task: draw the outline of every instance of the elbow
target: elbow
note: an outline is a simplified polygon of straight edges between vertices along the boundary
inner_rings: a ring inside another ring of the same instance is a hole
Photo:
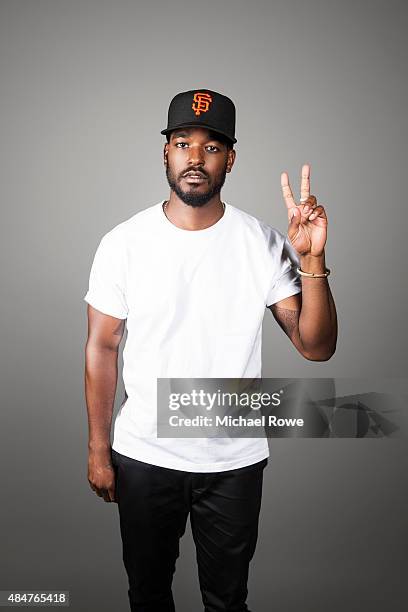
[[[336,349],[336,343],[335,345],[322,347],[318,349],[312,350],[306,351],[308,350],[302,350],[301,353],[303,357],[309,361],[319,362],[323,362],[328,361],[332,358],[335,353]]]
[[[329,361],[334,354],[334,350],[332,353],[313,355],[315,354],[305,354],[303,355],[307,360],[315,362],[322,362]]]
[[[118,356],[119,350],[119,346],[116,340],[111,342],[107,341],[97,340],[99,341],[88,339],[85,346],[85,354],[86,358],[91,358],[95,356],[114,355]]]

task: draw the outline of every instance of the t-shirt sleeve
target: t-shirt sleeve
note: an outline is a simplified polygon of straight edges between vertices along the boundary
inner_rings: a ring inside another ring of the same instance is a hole
[[[273,271],[271,274],[272,279],[266,301],[266,306],[268,307],[286,298],[301,292],[301,283],[300,276],[297,271],[297,267],[299,267],[299,257],[287,238],[275,230],[274,240],[270,240],[268,249],[268,253]]]
[[[110,233],[108,233],[102,239],[96,251],[90,272],[89,283],[89,288],[83,299],[93,307],[103,313],[121,319],[126,319],[128,314],[128,308],[126,300],[126,284],[125,263],[123,243]]]

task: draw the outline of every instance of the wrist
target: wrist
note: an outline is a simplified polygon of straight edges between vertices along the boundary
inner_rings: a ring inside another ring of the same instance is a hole
[[[326,269],[325,260],[325,256],[324,252],[320,255],[316,256],[308,254],[300,256],[300,269],[305,272],[317,274],[325,273]]]

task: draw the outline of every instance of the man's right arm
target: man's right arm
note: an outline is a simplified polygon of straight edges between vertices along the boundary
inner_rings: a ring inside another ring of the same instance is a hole
[[[89,437],[88,442],[88,480],[92,489],[107,502],[115,501],[115,480],[111,457],[110,431],[117,383],[119,346],[124,333],[125,319],[120,319],[104,314],[88,304],[88,336],[85,349],[85,392],[88,416]]]

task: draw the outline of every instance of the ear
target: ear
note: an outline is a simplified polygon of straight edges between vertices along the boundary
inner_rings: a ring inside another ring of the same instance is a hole
[[[164,164],[166,167],[167,163],[168,149],[169,149],[168,144],[169,143],[165,143],[163,151],[163,158]]]
[[[226,171],[227,173],[231,172],[231,170],[235,161],[236,156],[236,152],[235,149],[229,149],[228,152],[228,158]]]

